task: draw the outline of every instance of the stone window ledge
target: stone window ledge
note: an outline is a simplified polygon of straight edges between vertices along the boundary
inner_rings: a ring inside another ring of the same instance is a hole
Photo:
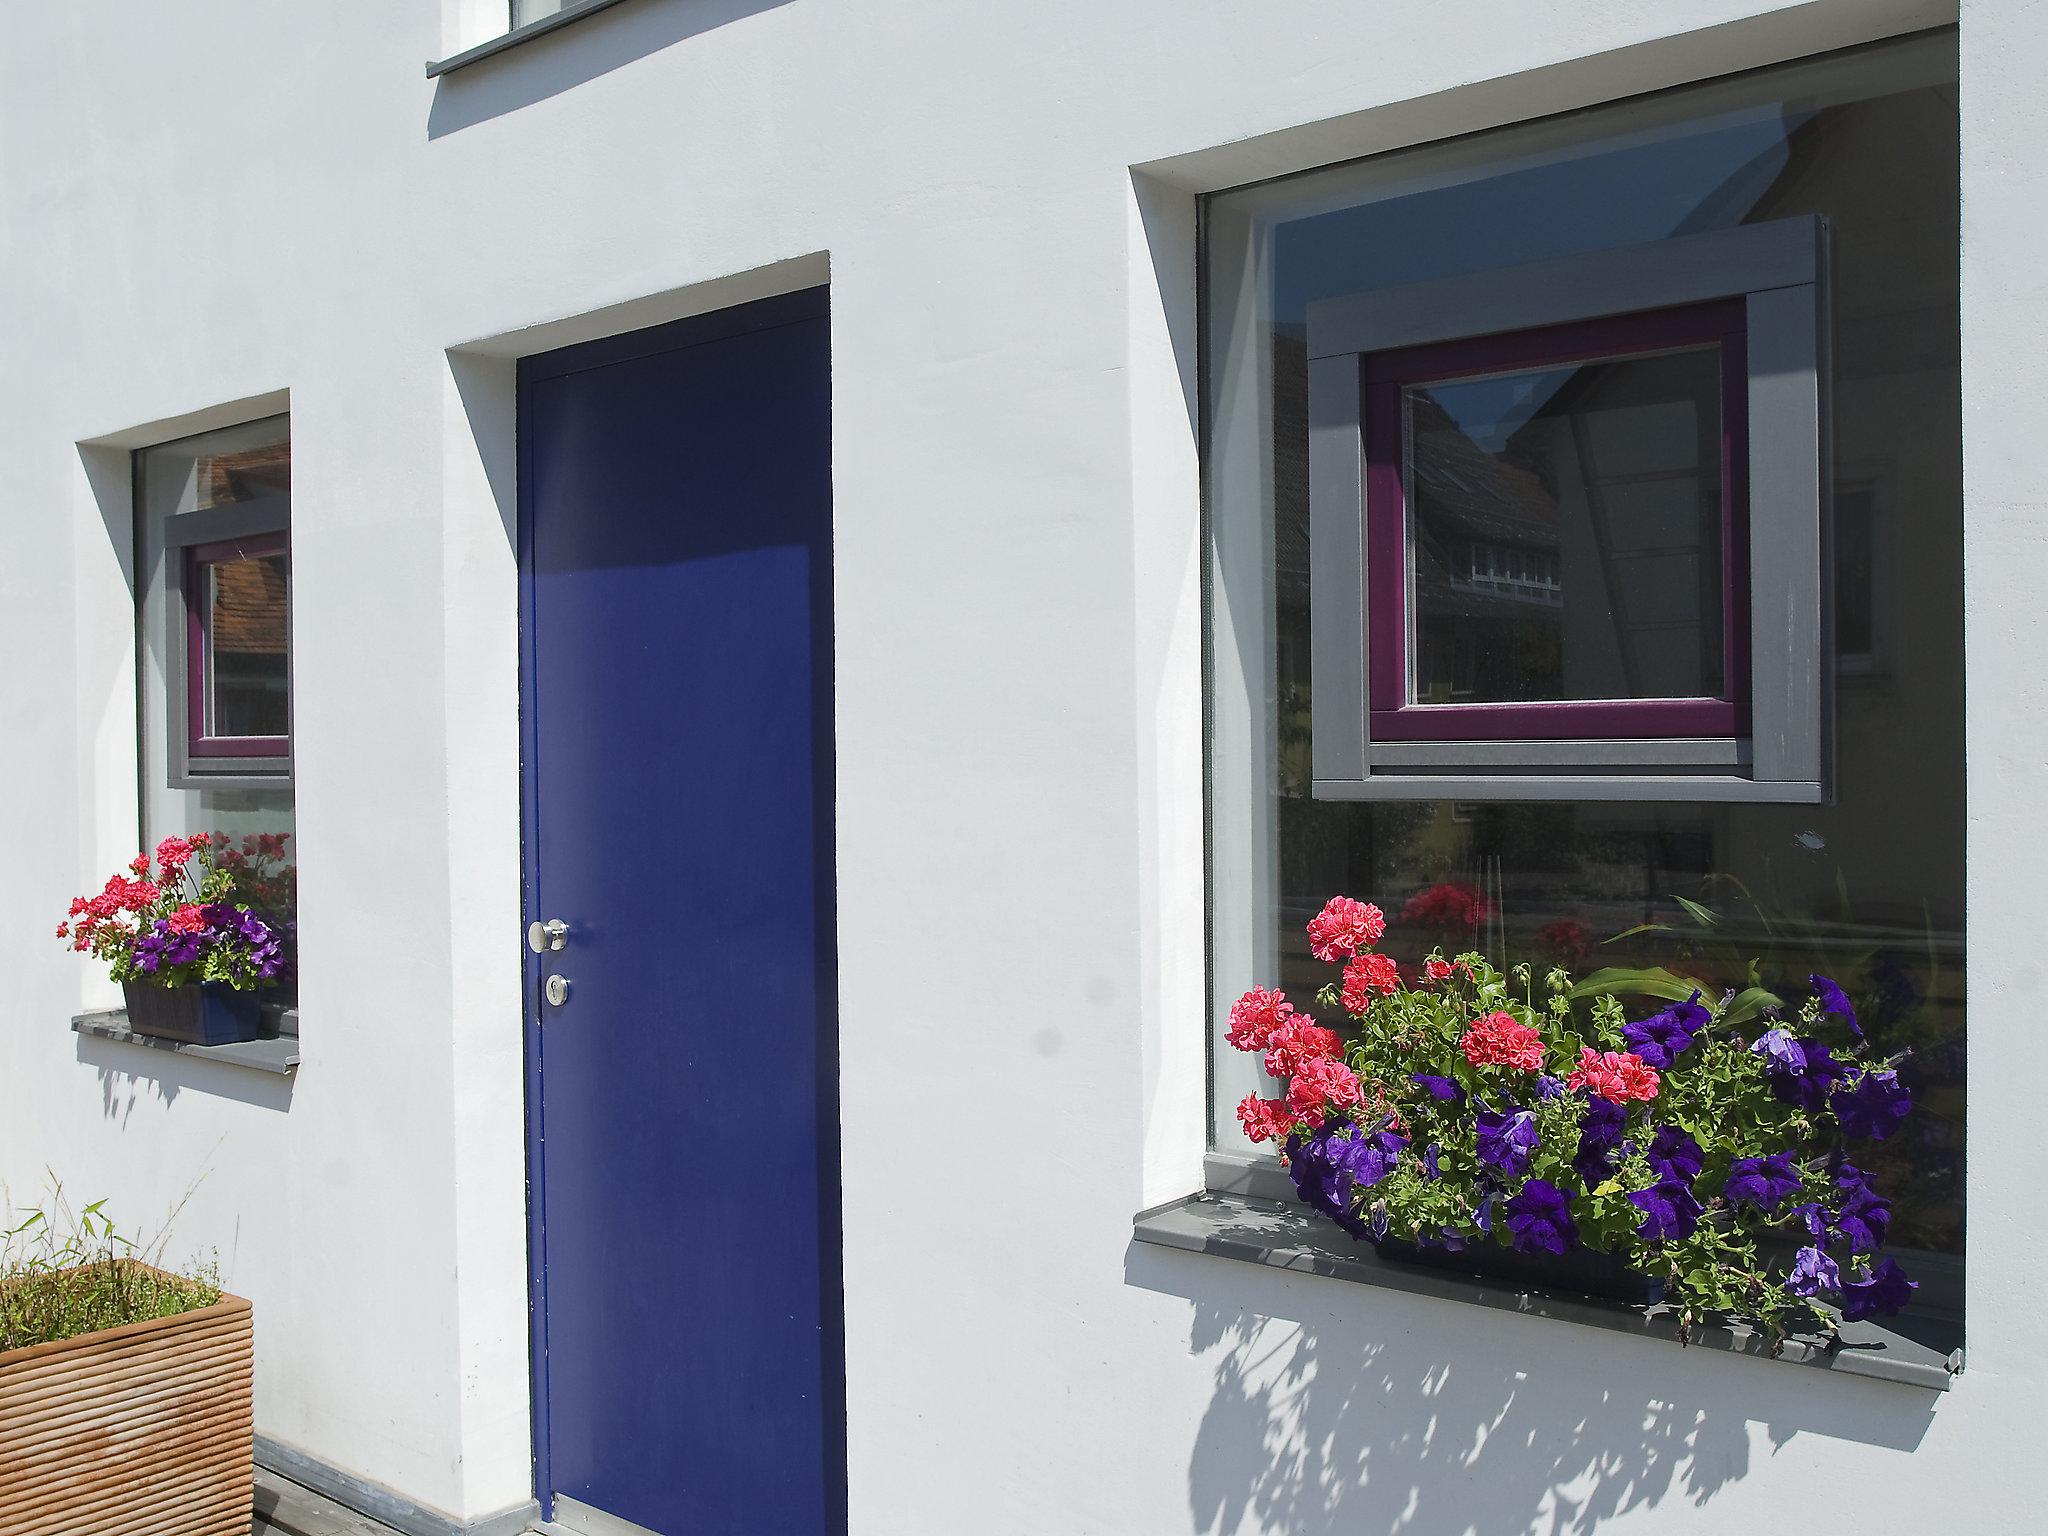
[[[1678,1338],[1676,1315],[1666,1306],[1643,1307],[1593,1298],[1516,1290],[1509,1284],[1380,1259],[1369,1245],[1356,1243],[1330,1223],[1300,1207],[1244,1195],[1205,1192],[1144,1211],[1133,1220],[1137,1241],[1282,1269],[1581,1324],[1675,1343]],[[1690,1346],[1738,1354],[1766,1363],[1817,1368],[1933,1391],[1947,1391],[1962,1368],[1961,1349],[1948,1355],[1870,1322],[1843,1324],[1840,1341],[1794,1337],[1773,1357],[1761,1335],[1738,1324],[1695,1329]]]
[[[140,1035],[130,1030],[125,1012],[118,1009],[81,1013],[70,1021],[74,1033],[135,1046],[184,1054],[214,1063],[289,1077],[300,1063],[300,1041],[295,1034],[210,1046]]]
[[[574,0],[559,11],[540,18],[446,58],[425,65],[426,77],[435,78],[496,55],[617,4],[620,0]]]

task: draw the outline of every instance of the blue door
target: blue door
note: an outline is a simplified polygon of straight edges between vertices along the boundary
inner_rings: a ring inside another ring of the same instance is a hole
[[[537,1485],[544,1513],[575,1530],[810,1535],[844,1528],[844,1469],[834,937],[829,326],[822,288],[524,360],[519,377],[526,902],[529,930],[529,1095]]]

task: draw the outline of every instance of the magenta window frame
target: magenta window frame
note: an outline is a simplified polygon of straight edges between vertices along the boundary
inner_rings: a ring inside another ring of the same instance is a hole
[[[205,577],[206,566],[289,553],[289,533],[278,531],[190,546],[185,550],[186,670],[187,749],[192,758],[290,759],[290,736],[218,737],[206,734],[206,695],[209,647]]]
[[[1746,303],[1738,298],[1367,354],[1363,358],[1369,736],[1386,741],[1489,741],[1533,739],[1619,739],[1740,736],[1749,730],[1749,598]],[[1408,386],[1575,363],[1616,360],[1709,344],[1719,346],[1721,363],[1723,670],[1719,696],[1681,699],[1571,700],[1476,704],[1416,704],[1410,698],[1408,637],[1411,632],[1408,519],[1402,391]]]

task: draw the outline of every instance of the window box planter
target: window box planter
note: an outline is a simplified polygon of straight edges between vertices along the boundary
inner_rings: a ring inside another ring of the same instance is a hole
[[[1662,1301],[1666,1287],[1661,1280],[1632,1269],[1611,1255],[1580,1248],[1564,1255],[1518,1253],[1492,1244],[1477,1244],[1457,1252],[1439,1245],[1422,1245],[1389,1235],[1373,1245],[1382,1259],[1482,1279],[1500,1280],[1518,1289],[1534,1289],[1557,1295],[1582,1295],[1647,1307]]]
[[[168,988],[145,983],[125,982],[123,986],[129,1029],[134,1034],[206,1046],[250,1041],[259,1037],[262,1021],[262,994],[251,991],[240,991],[221,983],[200,983]]]
[[[249,1301],[224,1294],[215,1305],[0,1354],[0,1536],[62,1536],[66,1533],[175,1530],[190,1536],[247,1536],[253,1475],[252,1310]]]

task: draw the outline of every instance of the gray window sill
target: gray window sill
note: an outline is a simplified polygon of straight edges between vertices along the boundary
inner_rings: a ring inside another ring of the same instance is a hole
[[[295,1034],[220,1045],[206,1046],[136,1034],[129,1029],[125,1012],[117,1009],[85,1013],[72,1018],[72,1030],[82,1035],[148,1048],[184,1054],[211,1062],[279,1075],[291,1075],[300,1063],[300,1041]]]
[[[496,55],[617,4],[621,0],[580,0],[557,12],[524,25],[490,40],[438,61],[429,62],[425,67],[426,77],[435,78]]]
[[[1514,1290],[1509,1285],[1380,1259],[1374,1250],[1302,1207],[1243,1195],[1206,1192],[1141,1212],[1134,1220],[1134,1237],[1141,1242],[1411,1293],[1475,1304],[1677,1343],[1676,1317],[1667,1307],[1643,1307],[1592,1298]],[[1774,1357],[1759,1334],[1738,1324],[1694,1330],[1690,1346],[1738,1354],[1767,1363],[1808,1366],[1935,1391],[1948,1391],[1961,1367],[1961,1351],[1948,1355],[1871,1323],[1844,1323],[1839,1343],[1795,1337]]]

